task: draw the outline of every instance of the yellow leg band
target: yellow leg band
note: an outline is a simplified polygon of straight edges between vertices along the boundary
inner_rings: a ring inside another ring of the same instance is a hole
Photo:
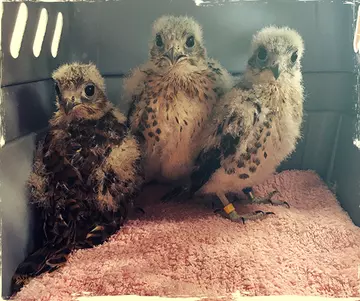
[[[223,208],[226,213],[229,214],[234,211],[235,211],[235,208],[232,203],[230,203]]]

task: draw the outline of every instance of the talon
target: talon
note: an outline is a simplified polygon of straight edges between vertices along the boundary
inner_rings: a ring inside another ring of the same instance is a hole
[[[285,207],[290,208],[290,205],[286,201],[268,200],[271,205],[276,206],[287,206]]]
[[[102,237],[103,236],[101,232],[97,233],[95,233],[89,234],[87,235],[86,239],[90,238],[90,239]]]
[[[226,219],[231,220],[233,222],[238,222],[245,223],[245,218],[239,215],[235,210],[229,213],[227,213],[222,209],[217,209],[213,212],[217,214],[218,214],[222,217]]]
[[[98,231],[104,231],[105,227],[103,226],[97,225],[99,226],[97,226],[92,230],[89,232],[92,233]]]
[[[271,199],[274,195],[278,193],[278,192],[279,191],[275,190],[271,192],[265,197],[260,197],[252,198],[251,202],[253,203],[260,204],[270,204],[274,206],[285,206],[289,208],[290,208],[290,206],[287,202],[276,200],[271,200]]]
[[[233,222],[242,222],[244,225],[247,221],[251,220],[253,221],[263,219],[267,217],[269,215],[275,215],[275,213],[271,212],[266,212],[259,210],[256,211],[247,215],[240,215],[235,211],[233,211],[228,214],[227,214],[221,210],[220,214],[223,217],[227,219],[229,219]],[[213,212],[216,212],[220,211],[219,209],[218,209]]]
[[[280,192],[276,190],[273,191],[268,194],[268,197],[269,199],[276,194]]]

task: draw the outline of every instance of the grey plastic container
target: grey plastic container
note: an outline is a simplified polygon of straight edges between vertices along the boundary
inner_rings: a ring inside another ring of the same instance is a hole
[[[340,1],[269,1],[269,3],[258,1],[216,1],[222,3],[198,6],[193,0],[125,0],[104,2],[66,2],[44,3],[26,2],[28,10],[28,20],[19,56],[15,60],[9,52],[10,44],[20,2],[3,3],[2,30],[2,112],[5,134],[5,145],[0,150],[0,194],[2,209],[2,294],[7,296],[11,277],[17,266],[32,248],[32,218],[28,207],[24,185],[31,168],[35,144],[38,135],[45,130],[54,109],[55,96],[50,73],[61,64],[73,61],[94,62],[105,77],[108,97],[126,113],[128,105],[120,102],[122,90],[122,78],[124,74],[147,59],[150,28],[153,21],[163,14],[188,15],[194,16],[203,27],[208,54],[217,59],[232,73],[237,74],[244,70],[252,35],[264,26],[272,24],[289,26],[299,31],[304,38],[306,49],[303,61],[304,84],[306,92],[305,117],[303,128],[303,138],[291,158],[282,165],[280,169],[313,169],[330,185],[336,187],[336,193],[341,204],[351,217],[356,225],[360,226],[360,149],[354,145],[358,78],[353,47],[354,18],[357,5],[349,1],[345,4]],[[32,47],[41,8],[46,8],[48,12],[48,22],[40,57],[34,57]],[[63,26],[58,55],[53,59],[50,50],[53,33],[58,12],[63,13]]]

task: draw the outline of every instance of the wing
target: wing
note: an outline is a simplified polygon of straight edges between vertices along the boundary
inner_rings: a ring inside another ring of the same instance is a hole
[[[201,152],[195,163],[195,169],[191,176],[191,185],[190,192],[194,193],[207,183],[212,176],[223,164],[223,162],[235,155],[241,143],[247,139],[259,117],[261,110],[259,103],[250,98],[248,93],[235,89],[227,94],[221,102],[215,108],[213,112],[215,122],[213,131],[214,139],[208,139],[208,143]]]
[[[207,149],[207,150],[202,150],[195,163],[195,169],[191,175],[191,184],[190,193],[192,194],[199,190],[202,186],[206,184],[212,176],[221,166],[222,160],[227,158],[232,155],[234,155],[237,149],[240,139],[240,135],[233,135],[229,133],[224,134],[220,133],[216,135],[219,136],[220,144]],[[223,127],[219,124],[219,128]]]
[[[202,187],[211,177],[221,165],[221,152],[219,148],[215,147],[208,150],[201,152],[198,157],[195,163],[195,171],[193,171],[190,177],[191,179],[190,194],[192,195]]]
[[[104,124],[101,128],[101,134],[106,142],[102,147],[103,156],[103,160],[100,166],[93,170],[91,180],[92,186],[96,187],[99,210],[103,212],[105,208],[111,208],[115,211],[122,210],[121,206],[124,207],[123,216],[125,220],[127,213],[127,209],[131,203],[134,195],[138,193],[141,182],[142,169],[141,168],[141,157],[139,144],[135,137],[129,133],[129,129],[125,125],[126,119],[118,110],[114,109],[104,119]]]

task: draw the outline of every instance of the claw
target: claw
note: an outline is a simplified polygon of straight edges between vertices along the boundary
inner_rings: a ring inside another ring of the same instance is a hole
[[[99,226],[97,226],[88,233],[86,237],[86,240],[95,238],[102,237],[103,235],[103,233],[105,229],[105,227],[103,226],[97,225]]]
[[[276,190],[275,190],[273,191],[268,194],[268,198],[270,198],[276,194],[280,192]]]
[[[218,213],[223,217],[227,219],[229,219],[233,222],[240,222],[244,224],[245,224],[246,221],[253,221],[263,219],[270,215],[275,215],[275,213],[271,212],[266,212],[259,210],[256,211],[252,213],[245,215],[239,215],[236,211],[232,211],[230,214],[226,214],[222,209],[216,209],[213,213]]]
[[[92,230],[89,232],[91,233],[99,231],[104,231],[105,227],[103,226],[97,225],[99,226],[97,226]]]
[[[11,288],[12,294],[18,293],[22,287],[29,283],[29,282],[34,278],[28,275],[19,275],[15,274],[12,279]]]
[[[285,206],[289,208],[290,208],[290,204],[289,206],[288,202],[276,200],[271,200],[271,199],[274,195],[278,193],[278,192],[279,191],[275,190],[271,192],[267,195],[268,196],[262,198],[260,197],[253,197],[251,201],[253,202],[251,203],[262,204],[270,204],[274,206]]]
[[[289,206],[288,202],[284,201],[272,200],[268,200],[271,205],[276,206],[285,206],[289,208],[290,208],[290,204]]]

